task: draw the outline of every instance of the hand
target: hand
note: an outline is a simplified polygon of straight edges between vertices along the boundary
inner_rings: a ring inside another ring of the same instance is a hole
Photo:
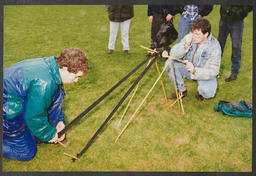
[[[58,137],[58,133],[55,133],[55,135],[52,139],[47,142],[52,143],[57,143],[63,141],[65,138],[65,134],[63,134],[59,139]]]
[[[186,69],[192,74],[196,73],[195,72],[195,69],[193,64],[191,62],[187,62],[186,65]]]
[[[153,21],[153,16],[149,16],[149,22],[152,23]]]
[[[55,135],[52,139],[47,142],[51,143],[57,143],[58,141],[58,136],[56,132]]]
[[[170,21],[171,20],[173,16],[170,14],[169,13],[166,17],[166,21]]]
[[[63,134],[59,139],[58,137],[58,142],[60,142],[64,140],[65,138],[65,134]]]
[[[191,32],[184,37],[185,41],[185,45],[188,46],[190,46],[192,41],[192,33]]]
[[[57,133],[61,131],[65,128],[65,125],[63,121],[60,121],[56,126],[56,131]]]
[[[64,129],[65,127],[65,125],[63,121],[61,121],[57,124],[56,129],[56,133],[58,133]],[[58,138],[57,142],[60,142],[64,140],[65,136],[65,134],[64,134],[59,138]]]

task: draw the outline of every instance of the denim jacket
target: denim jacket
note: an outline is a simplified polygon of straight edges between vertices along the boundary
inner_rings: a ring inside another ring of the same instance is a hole
[[[219,42],[213,37],[211,33],[205,42],[200,45],[192,42],[190,46],[188,48],[185,44],[185,37],[177,44],[172,47],[171,52],[171,57],[188,60],[190,62],[192,62],[195,68],[196,72],[195,74],[191,74],[191,79],[196,80],[207,80],[214,79],[219,73],[220,66],[221,62],[221,48]]]

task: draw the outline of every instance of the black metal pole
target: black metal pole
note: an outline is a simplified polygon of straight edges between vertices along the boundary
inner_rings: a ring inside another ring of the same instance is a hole
[[[111,118],[120,106],[131,92],[141,79],[152,65],[156,60],[158,55],[153,55],[155,56],[153,60],[150,63],[139,76],[129,89],[122,98],[113,110],[106,119],[100,127],[93,136],[82,150],[81,152],[77,154],[77,158],[80,158],[90,146],[101,131],[103,128]],[[77,160],[73,158],[72,160],[74,161]]]
[[[92,109],[98,104],[108,95],[114,90],[122,83],[127,79],[136,71],[149,60],[151,56],[150,56],[142,62],[134,69],[124,77],[117,83],[105,93],[98,99],[85,110],[69,123],[63,130],[58,133],[58,137],[60,137],[67,131],[78,121],[84,116]]]

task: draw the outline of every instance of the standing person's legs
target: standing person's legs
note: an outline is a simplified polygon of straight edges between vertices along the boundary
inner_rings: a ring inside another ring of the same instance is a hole
[[[221,19],[220,18],[219,25],[218,40],[220,44],[222,52],[222,56],[224,51],[226,40],[230,31],[229,30],[228,24],[226,23]]]
[[[120,23],[121,38],[123,46],[123,50],[130,50],[129,43],[129,30],[131,19],[129,19],[125,21]]]
[[[187,19],[182,16],[184,15],[180,15],[180,18],[178,24],[178,42],[180,42],[184,36],[190,32],[190,28],[192,24],[192,22],[191,22]]]
[[[230,27],[231,27],[231,31],[230,33],[232,44],[232,54],[231,58],[232,64],[231,69],[231,73],[238,74],[239,72],[241,60],[241,52],[242,40],[243,34],[244,22],[242,21],[239,21],[232,23]]]
[[[118,22],[114,22],[110,21],[110,32],[109,36],[108,49],[110,50],[114,50],[115,48],[116,37],[118,32],[119,23]]]
[[[161,16],[159,14],[155,13],[153,15],[153,21],[151,25],[151,49],[154,49],[158,47],[157,44],[156,35],[160,28],[161,22]]]

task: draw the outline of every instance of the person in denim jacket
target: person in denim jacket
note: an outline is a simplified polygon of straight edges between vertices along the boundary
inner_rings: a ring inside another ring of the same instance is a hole
[[[187,94],[187,90],[183,80],[183,76],[189,80],[193,80],[197,81],[198,85],[196,96],[197,99],[200,100],[206,99],[214,97],[216,92],[217,86],[217,82],[216,77],[219,73],[220,66],[221,60],[221,50],[220,45],[217,39],[212,36],[211,31],[211,25],[207,19],[200,18],[193,23],[191,27],[191,32],[184,37],[179,43],[173,46],[170,52],[170,56],[178,59],[182,59],[186,60],[186,64],[181,63],[174,60],[170,63],[168,59],[166,62],[167,66],[167,72],[173,84],[173,80],[170,65],[168,64],[173,64],[176,86],[179,92],[181,92],[184,98]],[[168,97],[171,99],[176,99],[176,93],[174,92]]]

